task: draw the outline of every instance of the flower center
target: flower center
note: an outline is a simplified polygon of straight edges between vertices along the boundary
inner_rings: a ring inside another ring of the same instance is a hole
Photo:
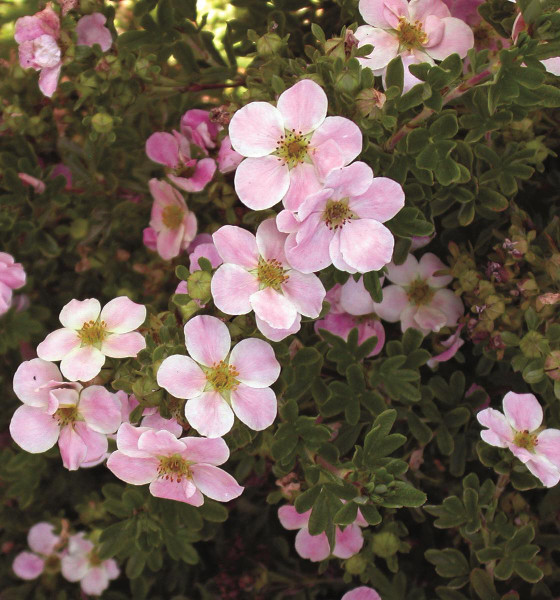
[[[214,390],[220,392],[224,392],[234,390],[238,387],[239,383],[236,378],[240,374],[234,366],[229,364],[222,360],[221,362],[209,369],[206,374],[207,380]]]
[[[78,410],[76,406],[66,407],[60,408],[56,410],[53,416],[57,421],[60,427],[66,426],[78,420]]]
[[[519,447],[524,448],[530,452],[533,452],[536,446],[538,445],[537,434],[530,433],[526,430],[515,433],[517,434],[514,437],[513,443]]]
[[[307,155],[309,140],[299,132],[293,131],[286,131],[285,135],[281,136],[277,143],[277,147],[274,154],[284,161],[290,169],[293,168],[304,161]]]
[[[322,217],[327,227],[332,230],[342,228],[345,223],[355,217],[348,205],[348,199],[344,199],[337,201],[331,199],[327,203]]]
[[[89,553],[88,558],[89,564],[94,567],[101,565],[103,561],[101,559],[95,550],[93,550]]]
[[[182,164],[173,169],[169,171],[176,176],[185,178],[189,179],[195,174],[196,170],[196,161],[190,161],[186,164]]]
[[[91,320],[84,323],[82,329],[77,332],[83,346],[97,345],[104,341],[108,334],[106,327],[107,327],[105,321],[95,321]]]
[[[184,212],[179,206],[175,205],[168,205],[163,209],[162,214],[162,221],[166,228],[171,229],[177,229],[182,223],[184,216]]]
[[[171,456],[159,456],[160,463],[158,469],[159,477],[163,478],[167,480],[181,482],[183,478],[191,479],[191,474],[190,467],[191,463],[178,454],[175,454]]]
[[[266,261],[263,257],[259,257],[257,272],[257,277],[262,289],[264,288],[271,287],[278,292],[282,284],[286,282],[289,278],[279,260],[273,259]]]
[[[409,302],[414,305],[419,306],[429,304],[434,295],[433,289],[427,284],[425,280],[419,279],[412,282],[408,288],[407,294]]]
[[[45,558],[44,568],[45,572],[50,574],[57,573],[60,569],[60,560],[58,556],[53,554]]]
[[[424,45],[428,42],[428,35],[423,31],[421,22],[418,20],[412,23],[403,17],[399,17],[399,22],[396,29],[398,39],[401,45],[406,48],[411,49],[420,47]]]

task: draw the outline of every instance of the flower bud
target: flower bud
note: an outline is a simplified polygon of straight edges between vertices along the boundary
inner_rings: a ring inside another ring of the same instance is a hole
[[[397,553],[400,545],[400,539],[393,533],[387,531],[372,535],[372,549],[375,554],[383,558],[388,558]]]
[[[108,133],[112,131],[113,125],[113,118],[106,113],[97,113],[92,117],[91,122],[93,128],[96,132],[101,133]]]

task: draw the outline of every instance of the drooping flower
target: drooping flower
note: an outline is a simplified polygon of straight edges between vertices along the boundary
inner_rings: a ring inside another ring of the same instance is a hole
[[[109,50],[112,44],[112,38],[111,33],[105,25],[107,19],[102,13],[96,12],[81,17],[76,25],[77,45],[93,46],[95,44],[99,44],[103,52]]]
[[[372,588],[365,586],[361,586],[345,593],[340,600],[382,600],[381,596]]]
[[[477,413],[477,418],[480,424],[488,428],[481,431],[481,437],[488,444],[503,448],[507,448],[547,487],[554,487],[560,480],[560,429],[542,429],[543,413],[541,405],[533,394],[518,394],[514,392],[508,392],[503,399],[503,413],[489,407]]]
[[[231,338],[227,326],[217,318],[206,315],[193,317],[184,327],[186,346],[189,356],[173,355],[163,361],[157,373],[157,383],[175,397],[186,399],[185,414],[189,424],[202,435],[212,438],[220,437],[228,432],[234,424],[234,412],[240,420],[253,430],[260,431],[269,426],[276,419],[277,403],[275,394],[269,386],[276,381],[280,372],[280,366],[271,347],[267,342],[254,338],[247,338],[238,343],[230,352]]]
[[[152,178],[149,183],[150,191],[154,199],[151,214],[150,226],[156,233],[156,250],[164,260],[169,260],[179,255],[180,251],[187,248],[196,235],[197,227],[197,221],[194,213],[188,210],[186,203],[181,193],[165,182]]]
[[[323,189],[307,197],[300,206],[296,216],[282,210],[277,219],[279,229],[289,234],[285,246],[287,261],[295,268],[305,273],[310,273],[323,269],[332,263],[337,269],[352,273],[379,270],[391,260],[395,240],[389,229],[381,224],[397,214],[404,205],[404,193],[399,183],[384,177],[374,177],[371,168],[363,162],[356,162],[346,167],[334,170],[326,177]]]
[[[97,596],[102,594],[108,588],[110,580],[116,579],[120,575],[120,570],[115,560],[111,559],[102,560],[94,543],[86,538],[82,532],[69,537],[67,552],[61,559],[61,571],[64,578],[71,582],[80,582],[80,587],[85,594]]]
[[[63,382],[61,374],[56,365],[38,358],[23,363],[19,366],[14,376],[13,387],[17,397],[25,404],[14,411],[10,424],[10,433],[15,442],[26,451],[32,453],[43,453],[58,442],[64,466],[70,470],[75,470],[87,463],[97,461],[107,450],[107,434],[116,432],[121,422],[120,404],[111,393],[101,386],[94,385],[84,389],[79,383]]]
[[[117,358],[134,357],[146,346],[145,338],[134,330],[142,324],[146,317],[146,307],[133,302],[127,296],[120,296],[108,302],[102,310],[98,299],[72,300],[62,308],[59,318],[64,327],[49,334],[37,348],[38,357],[48,361],[61,361],[60,368],[65,378],[71,381],[89,381],[99,373],[105,362],[105,357]]]
[[[308,525],[311,509],[303,513],[298,513],[294,505],[284,505],[278,509],[278,517],[284,529],[293,530],[299,529],[295,542],[295,549],[300,556],[315,562],[319,562],[330,556],[331,552],[326,532],[314,536],[309,533]],[[367,527],[367,523],[359,511],[355,522],[342,529],[337,526],[335,530],[335,546],[332,553],[335,557],[346,559],[358,553],[363,545],[363,537],[361,527]]]
[[[209,111],[198,109],[190,109],[182,116],[180,125],[181,133],[191,142],[200,148],[207,154],[207,150],[216,148],[216,138],[221,128],[218,124],[211,121]]]
[[[42,194],[46,190],[46,186],[44,182],[37,178],[25,173],[18,173],[18,176],[21,182],[25,185],[27,185],[33,188],[37,194]]]
[[[54,534],[54,526],[47,522],[40,522],[31,527],[28,533],[27,540],[31,552],[25,551],[18,554],[15,558],[12,564],[12,568],[15,574],[20,578],[26,580],[32,580],[37,578],[44,570],[47,565],[51,567],[59,563],[60,555],[56,550],[61,540],[60,536]]]
[[[462,302],[451,290],[444,288],[453,278],[448,275],[435,275],[436,272],[447,269],[446,265],[432,253],[425,253],[419,262],[413,255],[409,255],[403,265],[388,264],[386,277],[394,284],[383,288],[383,301],[376,305],[376,312],[384,320],[391,322],[401,321],[401,327],[403,332],[410,327],[418,329],[425,335],[432,331],[437,332],[445,326],[452,327],[456,324],[464,309]]]
[[[229,459],[229,449],[223,439],[188,437],[178,439],[170,431],[164,430],[157,431],[146,427],[134,427],[124,422],[117,433],[117,444],[118,450],[111,455],[107,463],[108,468],[119,478],[128,483],[135,485],[150,484],[150,493],[157,497],[175,500],[200,507],[204,502],[204,495],[221,502],[227,502],[239,496],[243,490],[232,476],[218,467]]]
[[[4,252],[0,252],[0,316],[8,311],[12,304],[13,290],[18,289],[24,286],[26,282],[26,274],[21,263],[15,263],[13,256]]]
[[[440,354],[433,356],[427,361],[427,365],[431,368],[434,368],[438,363],[445,362],[453,358],[459,349],[464,345],[464,341],[460,336],[463,326],[462,324],[457,327],[455,332],[448,338],[439,343],[445,348]]]
[[[230,122],[229,133],[233,149],[246,158],[238,165],[235,176],[235,189],[241,201],[250,208],[257,210],[270,208],[282,200],[287,209],[296,210],[307,195],[321,189],[320,181],[333,169],[348,165],[362,150],[362,135],[360,129],[351,121],[342,117],[326,117],[328,104],[327,96],[320,86],[311,80],[305,79],[298,82],[280,95],[276,107],[266,102],[251,102],[237,111]]]
[[[215,246],[224,263],[218,269],[211,280],[211,291],[216,307],[227,314],[236,315],[246,314],[253,310],[257,319],[257,326],[266,337],[270,328],[281,332],[299,330],[300,314],[314,319],[319,315],[326,292],[319,278],[309,273],[304,274],[290,267],[283,251],[288,235],[279,232],[274,219],[268,219],[259,225],[256,236],[237,226],[223,226],[213,236]],[[262,322],[267,325],[268,329],[261,327]],[[289,333],[281,333],[285,338]]]
[[[57,86],[62,64],[61,59],[61,52],[58,42],[60,34],[60,25],[59,16],[48,5],[45,9],[31,16],[22,17],[16,20],[14,37],[19,46],[19,61],[22,68],[31,68],[40,71],[39,80],[39,87],[44,96],[51,97]]]
[[[434,60],[442,60],[455,52],[463,59],[474,44],[474,36],[470,27],[462,20],[451,16],[450,9],[440,0],[359,0],[359,11],[367,24],[357,28],[355,35],[359,41],[359,47],[372,44],[375,48],[368,56],[358,59],[364,67],[368,67],[377,75],[383,75],[388,64],[394,58],[400,55],[405,69],[404,92],[421,82],[409,72],[408,65],[424,62],[434,64]]]

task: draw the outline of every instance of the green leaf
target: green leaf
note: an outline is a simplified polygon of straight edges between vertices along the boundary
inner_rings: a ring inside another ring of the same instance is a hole
[[[352,524],[355,520],[357,515],[358,505],[354,502],[350,501],[343,505],[336,513],[334,517],[334,522],[338,525],[348,525]]]
[[[449,113],[441,116],[433,122],[429,129],[430,136],[431,136],[435,139],[451,139],[458,133],[458,125],[456,113]]]
[[[323,488],[318,497],[314,502],[308,525],[308,530],[311,535],[318,535],[327,529],[327,528],[332,521],[333,515],[331,494],[327,489]]]
[[[500,600],[500,597],[495,588],[493,580],[489,574],[485,570],[477,568],[472,571],[470,575],[470,581],[473,588],[481,600]]]
[[[436,572],[443,577],[451,578],[469,574],[470,569],[467,561],[464,555],[456,549],[447,548],[443,550],[430,549],[425,552],[426,559],[436,567]]]
[[[398,56],[391,60],[387,66],[385,77],[385,90],[392,86],[396,86],[402,93],[404,82],[404,70],[402,61],[400,56]]]
[[[311,26],[311,30],[316,39],[323,44],[327,43],[326,42],[326,38],[325,34],[323,30],[318,24],[312,22]]]
[[[425,493],[403,482],[397,481],[392,489],[383,496],[382,506],[389,508],[414,507],[422,506],[427,501],[427,497]]]
[[[521,578],[530,583],[536,583],[542,579],[544,575],[543,571],[533,564],[526,562],[516,561],[514,568],[515,571]]]
[[[173,27],[174,23],[174,16],[173,5],[171,0],[159,0],[157,8],[157,17],[158,23],[161,29],[165,31],[169,30]]]

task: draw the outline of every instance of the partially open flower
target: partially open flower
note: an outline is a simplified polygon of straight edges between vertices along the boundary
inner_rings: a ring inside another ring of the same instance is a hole
[[[112,42],[112,37],[109,29],[105,26],[106,18],[102,13],[97,12],[89,15],[85,15],[80,18],[76,27],[77,41],[77,45],[93,46],[95,44],[99,44],[101,48],[104,52],[110,49]]]
[[[23,267],[20,263],[15,263],[14,259],[9,253],[0,252],[0,315],[8,311],[12,304],[12,290],[22,288],[26,282],[26,274]]]

